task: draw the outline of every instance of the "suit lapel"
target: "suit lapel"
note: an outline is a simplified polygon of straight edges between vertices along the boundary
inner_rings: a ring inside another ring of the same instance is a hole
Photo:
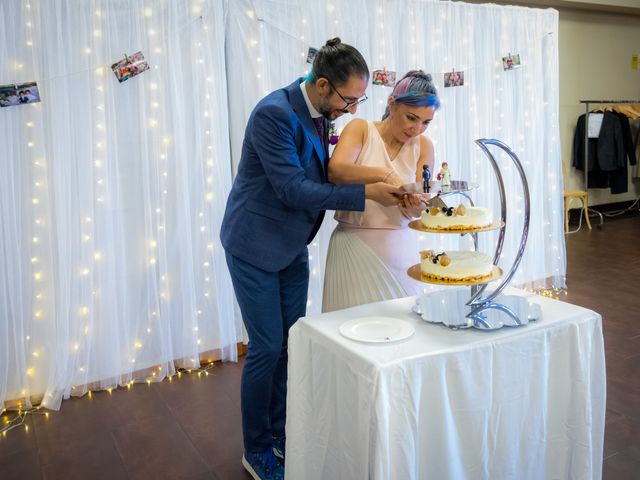
[[[300,84],[303,79],[298,79],[289,86],[287,88],[291,105],[299,118],[304,128],[306,135],[311,141],[317,154],[324,174],[326,175],[325,166],[327,154],[323,141],[321,141],[318,135],[314,124],[300,88]]]

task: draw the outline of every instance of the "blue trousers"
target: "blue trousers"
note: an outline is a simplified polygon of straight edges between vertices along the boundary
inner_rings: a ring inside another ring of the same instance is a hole
[[[249,338],[248,349],[241,380],[241,406],[244,447],[246,452],[263,452],[272,447],[272,437],[281,437],[285,432],[287,367],[288,356],[287,347],[289,329],[298,319],[306,314],[309,277],[308,252],[306,246],[288,267],[278,272],[266,272],[228,253],[226,258],[234,289]]]

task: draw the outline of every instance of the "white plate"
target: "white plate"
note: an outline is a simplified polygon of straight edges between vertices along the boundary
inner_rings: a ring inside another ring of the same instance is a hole
[[[412,325],[404,321],[395,318],[387,317],[364,317],[350,320],[345,322],[339,328],[340,333],[347,338],[360,342],[371,343],[388,343],[403,340],[411,337],[415,331]]]

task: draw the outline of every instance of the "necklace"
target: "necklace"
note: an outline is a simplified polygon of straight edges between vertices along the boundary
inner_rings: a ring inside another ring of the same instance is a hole
[[[378,127],[378,132],[383,142],[385,149],[390,161],[394,161],[395,159],[402,149],[405,143],[399,142],[392,137],[390,141],[385,138],[389,136],[387,132],[385,121],[381,121],[379,129]],[[394,146],[394,141],[400,145]]]

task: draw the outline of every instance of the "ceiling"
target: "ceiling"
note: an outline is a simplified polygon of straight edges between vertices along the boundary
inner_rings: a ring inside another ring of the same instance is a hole
[[[515,0],[511,1],[499,0],[464,0],[468,3],[491,3],[521,5],[536,7],[569,8],[581,10],[587,10],[640,16],[640,0]]]

